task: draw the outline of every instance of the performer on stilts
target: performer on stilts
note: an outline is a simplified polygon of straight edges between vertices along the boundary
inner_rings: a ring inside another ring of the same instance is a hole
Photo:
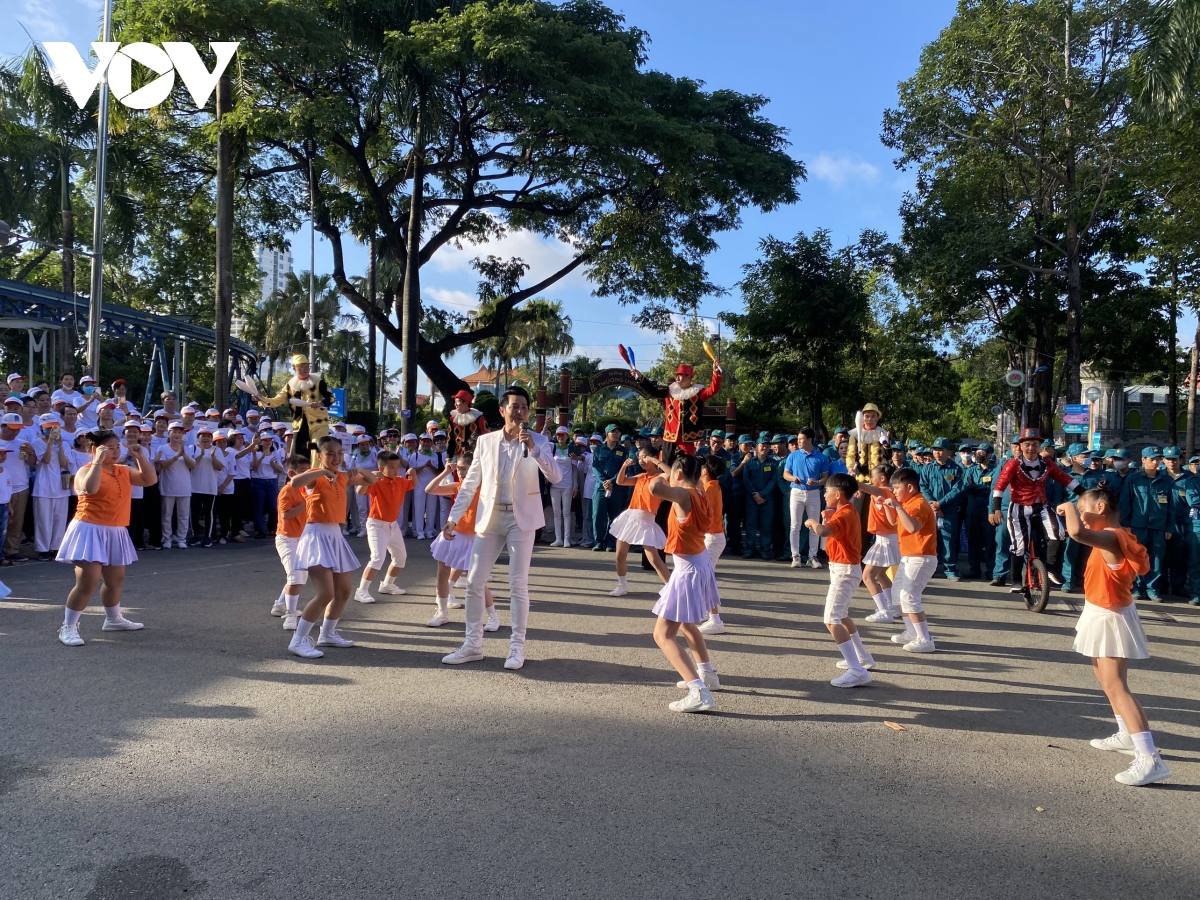
[[[718,393],[721,385],[722,371],[718,362],[714,357],[711,381],[707,387],[693,383],[694,367],[683,363],[676,369],[674,381],[665,387],[649,379],[634,368],[632,372],[644,395],[664,400],[664,417],[662,462],[669,467],[678,451],[695,456],[696,443],[703,438],[704,432],[702,425],[703,404]]]
[[[330,433],[328,410],[335,400],[332,393],[318,373],[312,372],[309,359],[302,354],[294,354],[291,361],[294,374],[276,396],[267,399],[255,390],[255,399],[260,406],[273,408],[288,405],[292,406],[294,435],[292,449],[293,454],[308,455],[315,450],[320,439]]]
[[[874,403],[868,403],[855,415],[855,428],[850,431],[845,461],[849,472],[860,484],[871,484],[874,467],[888,463],[888,436],[886,430],[879,427],[882,410]],[[854,497],[853,505],[860,518],[862,526],[862,551],[867,552],[869,537],[867,531],[870,497],[861,492]]]
[[[453,395],[454,409],[449,415],[448,442],[449,458],[455,459],[465,452],[473,452],[478,437],[488,432],[486,419],[482,411],[471,406],[475,394],[470,389],[463,389]]]

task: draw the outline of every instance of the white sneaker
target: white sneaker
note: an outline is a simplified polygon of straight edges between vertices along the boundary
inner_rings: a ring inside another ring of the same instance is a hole
[[[510,670],[518,670],[522,668],[525,663],[525,658],[523,646],[516,646],[510,645],[509,654],[504,664],[504,668]]]
[[[182,550],[188,549],[188,545],[187,545],[186,541],[180,541],[176,543],[176,548]]]
[[[877,611],[865,617],[865,621],[872,623],[891,623],[895,620],[890,610],[877,610]]]
[[[500,620],[495,607],[488,608],[488,619],[484,626],[484,632],[495,632],[499,630],[500,626]]]
[[[349,648],[355,645],[354,641],[343,637],[335,631],[331,632],[320,631],[316,644],[318,647],[329,646],[327,647]]]
[[[359,538],[365,538],[367,535],[365,530],[359,530],[356,536]]]
[[[1094,739],[1090,740],[1090,746],[1098,750],[1118,752],[1128,755],[1136,755],[1135,749],[1130,732],[1118,732],[1104,739]]]
[[[1131,786],[1142,786],[1169,778],[1170,774],[1159,753],[1137,753],[1133,761],[1127,770],[1115,776],[1115,780],[1120,783]]]
[[[717,635],[725,633],[726,629],[723,621],[719,619],[713,620],[711,617],[699,626],[697,630],[706,635]]]
[[[802,558],[798,556],[793,556],[791,562],[791,568],[801,568],[803,564]]]
[[[464,609],[464,604],[452,596],[448,599],[447,608],[450,609]]]
[[[927,640],[918,637],[913,640],[903,645],[902,649],[908,652],[917,653],[934,653],[936,648],[934,642],[931,638]]]
[[[848,670],[843,674],[831,680],[831,685],[836,687],[843,688],[862,686],[871,683],[872,677],[866,670]]]
[[[575,545],[573,543],[571,540],[566,540],[563,544],[564,549],[565,548],[569,548]]]
[[[561,541],[555,540],[549,546],[553,548],[561,548],[564,546]]]
[[[58,629],[58,638],[63,645],[70,646],[81,646],[85,643],[78,633],[78,626],[71,626],[64,624]]]
[[[913,632],[907,630],[899,634],[893,635],[890,639],[892,643],[903,645],[911,642],[917,638],[917,635]]]
[[[451,621],[450,616],[445,612],[439,610],[432,618],[427,621],[426,626],[429,627],[439,627],[448,623]]]
[[[808,564],[810,568],[815,569],[819,569],[823,568],[822,563],[816,558],[814,557],[810,559]]]
[[[287,607],[285,603],[279,600],[276,600],[270,611],[270,615],[276,617],[282,617],[286,612]]]
[[[628,588],[627,584],[619,584],[614,589],[609,592],[609,596],[618,597],[628,594]]]
[[[482,649],[473,649],[464,644],[461,648],[442,658],[442,663],[449,665],[457,665],[475,661],[481,661],[484,657]]]
[[[375,598],[371,595],[368,589],[360,587],[355,592],[354,599],[360,603],[369,604],[376,602]]]
[[[390,595],[402,595],[406,593],[405,589],[398,586],[393,583],[381,584],[377,589],[378,593]]]
[[[296,630],[300,616],[299,611],[286,613],[283,617],[282,627],[286,631],[290,631],[294,632]]]
[[[110,619],[106,617],[102,627],[102,631],[134,631],[144,629],[144,624],[129,620],[122,615],[115,619]]]
[[[687,713],[715,711],[716,703],[708,687],[698,689],[693,687],[684,698],[669,704],[669,709],[676,712]]]
[[[863,669],[870,671],[874,670],[876,666],[875,659],[863,660],[860,658],[859,662]],[[836,668],[843,670],[848,670],[849,668],[848,663],[843,659],[836,662]]]
[[[701,672],[700,674],[706,689],[710,691],[720,691],[721,687],[717,673],[713,672]],[[677,689],[688,690],[688,682],[680,680],[676,685]]]
[[[324,656],[323,652],[315,648],[311,635],[298,640],[294,636],[288,647],[289,652],[302,658],[311,659],[320,658]]]

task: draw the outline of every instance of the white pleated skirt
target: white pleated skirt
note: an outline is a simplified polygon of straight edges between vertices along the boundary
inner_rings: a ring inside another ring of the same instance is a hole
[[[433,558],[453,569],[465,571],[469,569],[471,556],[474,540],[474,534],[455,534],[454,540],[446,540],[443,534],[439,532],[430,545],[430,551]]]
[[[68,525],[56,558],[58,562],[73,564],[80,562],[98,562],[106,566],[125,566],[136,562],[138,558],[126,527],[100,525],[73,519]]]
[[[1131,659],[1145,659],[1150,657],[1148,643],[1135,603],[1131,603],[1118,609],[1109,609],[1086,601],[1083,611],[1076,625],[1076,636],[1072,650],[1091,658],[1105,657]]]
[[[616,540],[630,544],[662,550],[665,546],[666,536],[650,512],[638,509],[627,509],[613,520],[608,533]]]
[[[897,534],[889,535],[876,535],[875,540],[863,558],[863,565],[869,565],[886,568],[900,563],[901,559]]]
[[[674,567],[668,581],[660,591],[659,598],[653,608],[654,614],[672,622],[695,623],[705,620],[713,608],[720,606],[720,597],[712,561],[707,552],[690,556],[672,554]]]
[[[338,523],[307,523],[296,547],[294,567],[299,570],[307,570],[316,566],[328,568],[337,573],[342,573],[356,570],[361,566],[342,533]]]

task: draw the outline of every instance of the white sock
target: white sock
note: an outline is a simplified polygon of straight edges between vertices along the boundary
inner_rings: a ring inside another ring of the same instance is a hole
[[[494,604],[486,607],[486,612],[489,618],[489,619],[498,618],[498,613]]]
[[[290,614],[295,614],[298,610],[298,606],[299,594],[286,594],[285,592],[284,596],[287,612]]]
[[[64,625],[71,627],[77,627],[83,613],[83,611],[77,611],[66,608],[64,618]]]
[[[697,663],[697,670],[701,673],[715,673],[715,670],[711,661],[706,662],[701,662]]]
[[[360,580],[359,589],[365,591],[369,590],[372,580],[364,574]],[[386,576],[382,583],[383,585],[388,583]]]
[[[435,597],[436,605],[437,605],[439,613],[446,613],[448,610],[449,597]]]
[[[931,640],[931,638],[928,626],[927,621],[912,622],[912,626],[920,639],[925,640]]]
[[[1135,733],[1131,735],[1135,750],[1139,754],[1154,754],[1156,750],[1150,730],[1145,732]]]
[[[323,634],[332,634],[336,633],[339,620],[325,618],[321,625],[320,632]]]
[[[703,679],[696,679],[688,682],[688,688],[696,690],[700,690],[704,689]]]
[[[1128,733],[1127,727],[1123,719],[1120,715],[1114,715],[1118,728],[1118,732],[1124,734]]]
[[[709,621],[715,624],[720,624],[722,621],[719,613],[715,611],[711,611],[709,617]]]
[[[122,618],[122,611],[119,603],[111,607],[104,607],[106,619],[110,620],[110,621]]]
[[[287,596],[286,590],[282,590],[280,595],[277,601],[278,604],[286,604]]]
[[[865,663],[874,661],[872,655],[867,651],[863,645],[860,633],[856,631],[852,633],[850,639],[860,660]]]
[[[457,582],[451,580],[448,584],[447,599],[454,599],[454,589],[456,586]]]
[[[888,608],[888,603],[884,593],[882,592],[872,595],[872,599],[879,611],[886,611]]]
[[[859,661],[857,651],[852,640],[848,640],[837,644],[838,649],[846,662],[850,670],[860,671],[864,669]]]
[[[618,574],[617,578],[619,586],[627,586],[627,576],[619,576]]]
[[[381,586],[390,586],[394,584],[395,576],[386,573],[381,582]],[[364,580],[369,587],[369,580],[364,579]]]
[[[298,643],[310,634],[315,623],[311,623],[301,617],[297,623],[297,627],[294,633],[293,641]]]
[[[890,586],[881,590],[881,594],[886,602],[888,608],[891,608],[895,605],[892,598],[892,587]]]

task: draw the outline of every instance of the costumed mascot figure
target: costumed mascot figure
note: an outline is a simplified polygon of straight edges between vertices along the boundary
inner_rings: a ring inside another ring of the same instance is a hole
[[[473,451],[477,440],[480,435],[487,433],[487,423],[482,411],[471,406],[474,395],[469,389],[462,389],[453,396],[454,409],[449,416],[449,436],[448,449],[451,456],[456,458],[466,451]]]
[[[872,470],[875,466],[888,462],[889,452],[887,431],[879,427],[881,412],[876,404],[867,402],[855,417],[855,427],[849,432],[846,459],[849,473],[862,483],[870,483]],[[863,542],[861,546],[865,552],[868,546],[867,532],[869,497],[860,493],[853,499],[853,505],[861,518]]]
[[[315,449],[319,440],[330,433],[328,410],[334,400],[332,393],[318,373],[311,372],[309,359],[301,354],[295,354],[291,361],[294,374],[277,395],[271,398],[257,397],[259,405],[272,408],[290,405],[293,410],[293,453],[304,455]]]
[[[711,383],[706,387],[693,383],[694,369],[690,365],[682,364],[676,369],[674,382],[665,387],[650,380],[635,369],[631,371],[647,396],[664,400],[663,461],[669,465],[678,451],[694,455],[697,441],[702,439],[704,432],[702,427],[703,403],[717,394],[721,387],[722,370],[714,357]]]

